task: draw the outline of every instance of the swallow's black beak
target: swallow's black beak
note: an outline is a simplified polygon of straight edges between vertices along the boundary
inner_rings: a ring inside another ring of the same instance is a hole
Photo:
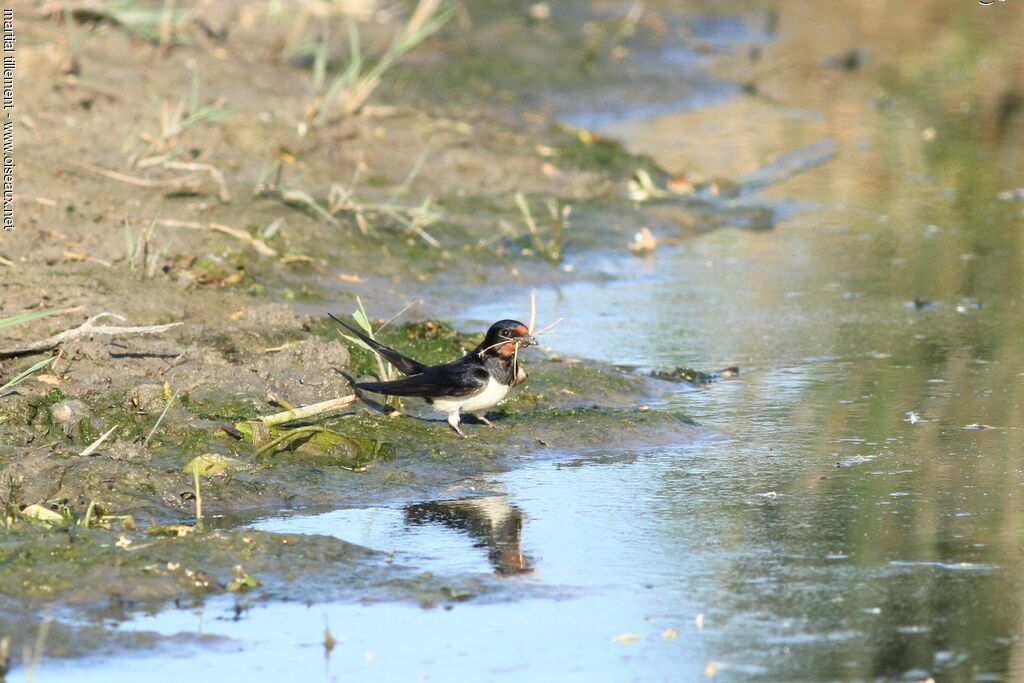
[[[520,337],[518,339],[519,344],[525,347],[532,346],[537,346],[538,342],[536,338],[532,335],[527,334]]]

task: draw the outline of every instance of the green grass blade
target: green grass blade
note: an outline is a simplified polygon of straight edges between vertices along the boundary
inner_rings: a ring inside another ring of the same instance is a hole
[[[126,254],[126,259],[129,263],[129,267],[134,271],[134,261],[136,254],[134,237],[128,219],[123,222],[124,230]]]
[[[57,356],[52,356],[37,363],[20,373],[7,383],[0,388],[0,394],[22,383],[34,374],[54,361]]]
[[[321,41],[316,46],[314,52],[313,74],[312,79],[313,89],[314,93],[319,93],[326,81],[326,74],[329,46],[328,39],[326,32]]]
[[[14,316],[6,318],[0,318],[0,328],[24,323],[46,317],[63,313],[70,309],[47,309],[49,310],[38,311]]]
[[[396,200],[407,192],[412,183],[421,171],[430,151],[430,143],[428,143],[403,182],[395,190],[386,202],[388,204],[393,204]]]
[[[359,326],[373,339],[373,330],[360,298],[357,297],[358,310],[353,313],[353,317]]]
[[[373,329],[360,297],[356,296],[358,310],[353,313],[353,317],[357,323],[366,333],[371,339],[375,339]],[[393,379],[393,373],[390,363],[385,362],[383,358],[374,350],[364,343],[361,346],[367,347],[371,352],[378,366],[381,379],[386,380]]]
[[[357,24],[353,20],[349,19],[347,26],[348,30],[350,63],[362,63],[362,53],[360,41],[360,36]]]
[[[373,349],[367,344],[365,342],[358,338],[344,333],[340,333],[342,337],[351,343],[369,352],[374,353]]]

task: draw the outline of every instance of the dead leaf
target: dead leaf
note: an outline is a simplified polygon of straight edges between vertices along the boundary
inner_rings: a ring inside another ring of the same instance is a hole
[[[57,524],[61,523],[65,520],[62,515],[42,505],[36,504],[32,504],[25,507],[21,512],[22,516],[41,522],[48,524]]]
[[[337,279],[344,282],[355,283],[364,283],[367,281],[360,276],[356,274],[338,273],[336,276]]]
[[[246,468],[247,464],[240,460],[218,454],[208,453],[196,457],[192,460],[184,467],[184,471],[188,473],[197,473],[202,476],[212,477],[226,474],[230,471],[239,471]]]
[[[265,348],[262,352],[266,353],[276,352],[280,351],[297,346],[303,343],[302,341],[298,340],[293,340],[285,343],[278,346]]]
[[[244,269],[240,269],[231,275],[225,278],[221,282],[221,284],[226,286],[229,285],[234,285],[240,283],[244,278],[246,273]]]
[[[286,164],[290,165],[295,164],[297,160],[296,156],[286,149],[282,147],[277,150],[276,157],[281,161]]]

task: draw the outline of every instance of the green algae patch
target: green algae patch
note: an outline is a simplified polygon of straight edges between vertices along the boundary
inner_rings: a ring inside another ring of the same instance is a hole
[[[609,434],[616,434],[616,441],[630,446],[610,450],[639,450],[688,442],[699,438],[706,431],[684,416],[671,412],[651,409],[644,406],[633,408],[615,408],[595,406],[580,406],[569,408],[551,408],[518,412],[495,411],[489,415],[496,427],[476,424],[469,417],[462,425],[470,438],[461,439],[452,432],[444,420],[425,419],[411,415],[396,417],[377,415],[352,418],[337,425],[338,429],[370,439],[388,439],[395,451],[405,457],[447,459],[453,462],[453,469],[460,475],[506,469],[517,458],[560,458],[565,452],[578,453],[609,450]]]
[[[7,445],[20,446],[57,439],[64,436],[59,424],[55,422],[49,408],[67,397],[62,392],[56,389],[43,396],[29,395],[12,395],[0,400],[0,433]]]
[[[117,448],[96,456],[81,456],[77,453],[47,448],[25,449],[7,449],[0,451],[0,505],[6,510],[18,510],[30,505],[62,506],[78,517],[84,517],[91,505],[98,505],[111,513],[136,515],[142,519],[174,517],[185,513],[190,507],[180,493],[189,489],[186,474],[146,461],[146,451]]]
[[[193,598],[226,590],[240,565],[280,598],[303,600],[312,598],[343,599],[362,587],[405,586],[389,596],[384,589],[377,594],[382,599],[420,599],[422,590],[430,592],[432,585],[419,585],[399,570],[390,571],[386,555],[328,536],[273,533],[244,528],[163,536],[100,530],[81,531],[72,537],[60,530],[40,534],[10,528],[0,540],[6,559],[0,587],[4,594],[33,598],[59,596],[62,602],[82,604],[102,604],[115,594],[121,599],[145,604]],[[298,579],[324,576],[326,567],[349,576],[348,584],[325,590],[322,584],[335,582],[328,578],[303,584]]]
[[[379,440],[359,438],[319,425],[311,424],[289,427],[267,427],[255,421],[236,424],[236,429],[255,448],[257,456],[266,462],[332,465],[355,472],[363,472],[372,462],[392,455],[391,444]]]
[[[193,398],[186,393],[181,396],[180,400],[186,410],[197,417],[208,420],[235,420],[252,418],[256,416],[256,409],[251,399],[239,396]]]
[[[248,464],[238,459],[214,453],[206,453],[191,460],[184,468],[185,472],[208,477],[225,475],[232,472],[243,471],[248,468]]]
[[[664,182],[670,175],[648,156],[631,153],[618,139],[591,134],[587,131],[579,130],[554,146],[555,158],[582,170],[604,171],[619,177],[627,178],[639,169],[645,169],[656,181]]]
[[[530,362],[528,354],[523,364],[529,374],[527,383],[504,404],[506,410],[517,412],[554,407],[569,407],[581,405],[599,405],[609,407],[631,407],[659,400],[657,388],[645,378],[629,370],[606,364],[577,361],[573,359],[563,360],[556,356],[552,359]]]
[[[138,610],[155,610],[172,603],[180,606],[193,605],[217,594],[246,593],[246,600],[279,599],[312,602],[334,600],[404,600],[426,605],[441,604],[493,592],[501,588],[491,577],[449,579],[420,574],[394,563],[383,554],[332,537],[312,535],[278,534],[248,529],[154,536],[139,532],[73,528],[44,531],[16,523],[0,534],[0,591],[8,598],[0,612],[0,631],[12,637],[15,653],[35,638],[42,615],[73,607],[87,620]],[[76,647],[61,636],[57,651],[70,655],[88,653],[91,647]],[[56,622],[60,628],[75,630],[76,625]],[[107,632],[96,636],[109,641]]]

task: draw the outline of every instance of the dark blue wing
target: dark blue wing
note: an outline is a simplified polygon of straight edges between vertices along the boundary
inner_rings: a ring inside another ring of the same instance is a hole
[[[470,396],[484,389],[490,376],[486,368],[479,365],[470,365],[457,362],[445,365],[426,367],[422,373],[409,376],[398,380],[383,382],[363,382],[356,385],[360,389],[389,395],[430,398]]]

